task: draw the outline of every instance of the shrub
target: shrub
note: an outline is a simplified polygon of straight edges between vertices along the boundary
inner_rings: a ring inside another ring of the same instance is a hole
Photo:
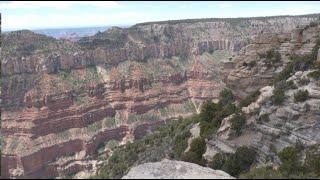
[[[227,154],[219,153],[218,153],[214,156],[213,157],[211,162],[209,162],[208,166],[213,169],[222,169],[228,157]]]
[[[296,89],[297,87],[291,79],[291,81],[287,81],[283,80],[278,82],[275,84],[275,89],[285,91],[291,89]]]
[[[301,170],[301,166],[299,162],[298,156],[299,152],[293,147],[287,147],[278,153],[278,155],[282,163],[279,169],[280,169],[281,172],[287,175],[292,174],[296,172]]]
[[[241,173],[248,171],[253,163],[256,157],[256,153],[253,149],[243,146],[238,148],[237,149],[235,153],[230,155],[223,166],[223,168],[222,169],[227,172],[231,175],[233,176],[237,176]]]
[[[189,162],[197,164],[201,166],[204,166],[206,162],[205,163],[205,159],[204,159],[194,152],[190,151],[189,151],[185,153],[184,153],[181,158],[182,161]]]
[[[221,110],[217,112],[215,117],[214,118],[214,122],[216,122],[216,127],[220,126],[222,120],[228,116],[236,112],[237,110],[237,108],[235,104],[230,102],[228,104],[224,106]]]
[[[195,138],[192,142],[190,146],[190,150],[189,151],[195,152],[200,155],[202,156],[203,152],[204,154],[206,150],[206,144],[204,139],[199,137],[197,138]]]
[[[219,110],[220,110],[220,106],[217,104],[209,101],[205,101],[202,105],[200,115],[200,117],[202,121],[211,122],[213,118],[215,113]]]
[[[297,89],[297,86],[295,85],[293,80],[289,80],[291,81],[286,81],[285,84],[285,89]]]
[[[239,136],[240,135],[243,128],[245,126],[246,120],[245,115],[244,117],[243,113],[237,113],[232,117],[231,122],[231,129],[235,131],[237,136]]]
[[[280,81],[288,79],[294,71],[293,70],[293,63],[289,63],[277,76],[276,75],[273,81],[273,83],[276,83]]]
[[[302,143],[296,143],[296,145],[291,147],[284,148],[278,155],[281,161],[280,169],[275,170],[270,166],[252,169],[250,172],[240,175],[240,178],[259,179],[271,179],[275,178],[284,179],[282,178],[291,179],[318,179],[320,176],[320,145],[316,144],[308,147],[306,151],[306,154],[303,166],[299,159],[300,155],[301,156],[300,152],[302,152],[301,144]]]
[[[282,104],[282,102],[283,102],[285,98],[285,94],[283,90],[279,89],[274,89],[273,94],[271,97],[271,102],[272,100],[273,104],[278,105]]]
[[[318,176],[320,176],[320,146],[318,143],[317,145],[313,145],[308,148],[306,152],[305,167],[308,169],[309,173],[314,173]]]
[[[309,92],[307,90],[301,91],[303,90],[299,90],[298,92],[294,94],[295,103],[296,102],[303,102],[307,100],[309,95]]]
[[[247,170],[249,169],[251,165],[254,161],[256,156],[256,151],[254,149],[244,146],[237,148],[236,152],[235,153],[236,156],[239,162],[242,166],[243,167]]]
[[[260,123],[265,122],[269,122],[270,121],[269,114],[265,113],[266,114],[263,114],[259,117],[257,122]]]
[[[201,137],[205,137],[204,138],[214,133],[219,126],[220,126],[221,120],[220,118],[217,118],[217,114],[220,110],[221,112],[221,107],[219,103],[214,103],[209,101],[205,101],[202,106],[201,109],[200,116],[199,114],[200,120],[200,133]]]
[[[241,107],[245,107],[249,106],[252,102],[256,101],[259,96],[259,95],[262,93],[258,90],[253,92],[247,96],[246,97],[246,98],[241,101],[240,102],[239,106]]]
[[[200,123],[200,136],[204,138],[207,138],[214,134],[218,128],[217,126],[216,126],[212,123],[206,122],[204,121]]]
[[[314,72],[310,72],[308,75],[308,77],[312,78],[316,80],[320,80],[320,71],[312,71]]]
[[[281,179],[285,178],[279,171],[273,170],[273,167],[271,166],[267,166],[265,167],[255,168],[248,172],[240,175],[240,179]]]
[[[227,89],[224,89],[220,92],[219,97],[219,104],[222,106],[224,106],[227,105],[230,101],[231,103],[235,101],[235,98],[231,90]]]
[[[204,164],[205,166],[205,161],[202,156],[205,153],[206,149],[206,144],[204,139],[200,137],[199,137],[195,139],[191,143],[189,151],[183,154],[182,156],[182,160],[185,161],[195,163],[203,166]]]
[[[274,49],[270,49],[272,50],[268,50],[266,53],[262,54],[259,54],[260,59],[261,58],[265,58],[267,59],[266,63],[268,67],[270,67],[281,61],[281,56],[279,52]]]
[[[173,147],[173,154],[175,159],[179,159],[181,156],[181,155],[185,150],[188,146],[188,137],[190,137],[190,135],[191,135],[189,131],[186,131],[188,132],[180,135],[178,135],[174,138]]]

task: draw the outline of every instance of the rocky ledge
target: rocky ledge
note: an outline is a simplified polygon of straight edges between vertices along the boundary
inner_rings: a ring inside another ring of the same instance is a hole
[[[235,179],[233,177],[223,171],[219,170],[215,170],[208,168],[200,166],[196,164],[180,161],[169,160],[165,159],[160,162],[151,163],[147,163],[139,165],[131,169],[128,174],[121,179]]]

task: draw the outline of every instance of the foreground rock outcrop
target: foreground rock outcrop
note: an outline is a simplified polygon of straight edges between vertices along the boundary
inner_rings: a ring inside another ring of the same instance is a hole
[[[159,162],[142,164],[132,168],[122,179],[235,179],[233,177],[223,171],[219,170],[215,170],[208,168],[200,166],[196,164],[181,161],[167,160],[166,159]]]

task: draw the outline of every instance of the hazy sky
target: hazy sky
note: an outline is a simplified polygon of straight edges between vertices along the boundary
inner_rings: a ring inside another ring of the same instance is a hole
[[[320,13],[320,2],[314,1],[304,2],[304,1],[262,2],[255,2],[249,1],[245,2],[219,1],[214,2],[206,1],[199,1],[155,2],[148,2],[138,1],[134,2],[124,1],[119,2],[113,1],[97,2],[99,1],[83,1],[79,2],[69,1],[60,2],[46,1],[29,2],[17,1],[0,1],[0,11],[2,15],[2,26],[3,30],[29,29],[64,27],[80,27],[95,26],[118,25],[130,25],[141,22],[164,20],[199,18],[228,17],[245,17],[262,16],[285,15],[297,15],[315,13]]]

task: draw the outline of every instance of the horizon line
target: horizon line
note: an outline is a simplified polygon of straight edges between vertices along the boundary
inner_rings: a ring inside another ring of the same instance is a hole
[[[262,16],[255,16],[247,17],[249,16],[241,17],[242,16],[234,17],[215,17],[195,18],[175,19],[162,20],[156,21],[152,21],[138,22],[130,24],[116,24],[102,25],[98,25],[78,26],[60,26],[44,28],[40,27],[29,28],[15,29],[2,29],[2,32],[7,32],[25,30],[35,31],[42,30],[52,30],[65,29],[90,28],[109,27],[119,27],[123,26],[128,27],[133,27],[138,25],[142,25],[154,23],[174,22],[192,20],[199,20],[222,19],[237,19],[242,18],[240,19],[260,18],[268,18],[297,16],[306,16],[319,15],[320,18],[320,13],[312,13],[310,14],[288,15],[282,15]]]

